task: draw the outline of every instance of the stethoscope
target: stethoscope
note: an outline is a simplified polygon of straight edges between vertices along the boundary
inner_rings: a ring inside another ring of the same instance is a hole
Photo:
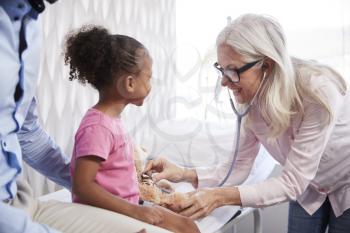
[[[244,111],[240,112],[237,110],[235,106],[228,88],[227,89],[229,97],[230,104],[233,111],[237,117],[237,128],[236,139],[234,155],[229,169],[224,179],[219,183],[218,187],[222,187],[228,179],[232,173],[234,165],[236,162],[237,157],[239,149],[240,136],[241,124],[243,117],[247,115],[251,108],[261,88],[261,87],[265,80],[266,74],[266,72],[264,72],[262,80],[255,94]]]

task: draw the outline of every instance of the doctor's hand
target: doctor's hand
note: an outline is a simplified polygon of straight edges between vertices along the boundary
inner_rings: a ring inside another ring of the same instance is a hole
[[[148,161],[143,172],[148,174],[157,173],[152,176],[152,177],[155,182],[157,182],[162,179],[164,179],[168,180],[172,182],[179,182],[184,181],[192,183],[192,185],[196,187],[198,182],[197,174],[195,170],[181,167],[174,164],[164,158],[159,158],[157,159]]]
[[[178,204],[177,206],[171,206],[170,208],[182,215],[185,216],[189,217],[192,219],[196,219],[207,216],[215,209],[220,206],[221,206],[218,199],[217,190],[215,189],[211,189],[207,188],[209,189],[202,189],[192,192],[188,193],[188,198],[183,200],[183,202]]]
[[[189,217],[192,219],[196,219],[207,216],[215,209],[221,206],[228,205],[241,205],[240,195],[237,187],[225,187],[223,188],[214,188],[200,189],[196,191],[189,193],[188,192],[189,198],[185,200],[173,209],[177,208],[179,214]],[[181,211],[178,210],[181,209]]]

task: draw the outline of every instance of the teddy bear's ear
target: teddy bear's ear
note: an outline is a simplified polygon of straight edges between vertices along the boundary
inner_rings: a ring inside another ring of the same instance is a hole
[[[169,194],[174,192],[175,191],[174,188],[173,188],[171,183],[167,180],[165,179],[163,179],[161,180],[157,182],[156,181],[156,186],[162,190],[164,192]]]
[[[148,156],[148,152],[146,148],[139,146],[141,145],[134,145],[134,159],[138,159],[139,160],[144,161],[146,160]]]
[[[148,151],[145,147],[141,146],[140,147],[147,155],[148,153]]]
[[[134,151],[133,156],[136,169],[137,174],[138,176],[142,173],[143,169],[143,163],[144,159],[142,158],[146,158],[146,156],[144,150],[138,145],[134,145]]]

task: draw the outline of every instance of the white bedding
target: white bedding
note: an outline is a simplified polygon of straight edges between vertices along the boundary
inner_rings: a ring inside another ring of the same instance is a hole
[[[202,233],[207,233],[214,232],[221,228],[239,209],[238,207],[229,206],[225,206],[215,210],[211,215],[197,221],[196,222],[197,225]],[[54,200],[58,200],[64,202],[71,202],[71,196],[70,192],[66,189],[63,189],[56,192],[45,195],[40,197],[39,200],[43,201]],[[184,185],[181,185],[177,190],[182,191],[190,191],[194,188],[190,189],[191,186]]]

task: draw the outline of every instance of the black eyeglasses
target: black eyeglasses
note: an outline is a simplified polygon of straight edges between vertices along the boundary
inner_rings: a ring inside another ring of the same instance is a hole
[[[258,60],[253,62],[245,64],[245,65],[237,69],[231,68],[227,68],[225,69],[220,66],[217,62],[213,64],[215,65],[214,66],[217,70],[220,78],[226,77],[229,81],[233,83],[237,83],[240,82],[240,74],[246,71],[251,68],[259,62],[262,60]]]

